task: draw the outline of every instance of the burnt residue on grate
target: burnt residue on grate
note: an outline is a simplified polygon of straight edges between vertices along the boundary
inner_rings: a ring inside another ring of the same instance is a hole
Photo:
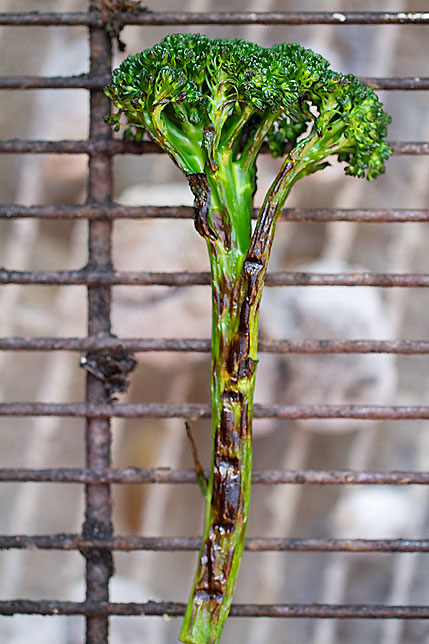
[[[123,52],[126,48],[126,44],[121,38],[121,33],[125,25],[125,16],[134,16],[138,17],[140,13],[145,13],[149,10],[142,5],[140,0],[91,0],[90,9],[98,11],[103,22],[106,30],[110,37],[116,41],[118,46],[119,51]]]
[[[115,400],[114,394],[126,392],[130,382],[127,377],[135,368],[137,363],[130,353],[126,351],[119,345],[114,351],[105,351],[84,353],[80,359],[80,366],[90,373],[104,384],[110,401]]]

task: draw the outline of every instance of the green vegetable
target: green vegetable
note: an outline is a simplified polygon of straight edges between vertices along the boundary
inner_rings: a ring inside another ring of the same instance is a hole
[[[207,500],[203,539],[196,576],[180,636],[182,641],[194,644],[218,643],[231,603],[243,548],[249,509],[252,458],[251,435],[253,396],[257,355],[258,311],[276,222],[294,182],[329,165],[326,159],[333,155],[346,164],[345,174],[372,179],[384,171],[384,162],[392,152],[384,139],[390,119],[372,89],[361,84],[355,77],[333,72],[323,57],[297,44],[279,44],[269,49],[241,40],[210,39],[200,34],[171,34],[154,47],[127,58],[115,72],[106,92],[118,111],[109,118],[118,130],[122,113],[129,121],[125,136],[140,141],[145,132],[163,148],[187,177],[195,199],[195,228],[206,240],[210,259],[213,309],[211,382],[213,449],[210,477],[207,486],[201,486]],[[265,198],[252,233],[251,223],[252,201],[256,186],[256,161],[264,141],[273,155],[286,157]]]

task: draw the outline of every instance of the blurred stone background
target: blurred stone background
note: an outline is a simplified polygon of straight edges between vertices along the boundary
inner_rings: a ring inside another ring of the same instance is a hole
[[[286,602],[427,604],[429,567],[424,554],[245,553],[235,600],[239,602]],[[428,494],[420,488],[254,486],[249,536],[383,538],[428,536]],[[255,468],[422,470],[428,467],[429,445],[427,421],[255,421]],[[428,338],[429,293],[424,289],[324,288],[266,288],[261,315],[261,336],[280,338]],[[428,357],[372,355],[278,357],[262,353],[256,391],[256,402],[315,403],[429,404]],[[283,223],[279,224],[270,269],[275,270],[428,272],[428,233],[426,224]],[[301,42],[328,57],[334,69],[363,76],[427,76],[428,36],[424,26],[248,26],[183,28],[220,37],[242,37],[265,45],[283,41]],[[428,156],[392,157],[385,175],[372,183],[351,179],[337,164],[294,187],[289,207],[428,208]],[[208,288],[114,287],[113,332],[122,337],[208,337],[210,332],[210,298]],[[428,625],[414,621],[229,619],[221,642],[339,644],[423,644],[429,636]],[[114,229],[115,268],[126,270],[208,270],[204,245],[189,221],[116,221]],[[85,287],[9,286],[0,289],[0,336],[84,336],[86,332]],[[0,91],[0,138],[81,139],[88,135],[88,96],[85,90]],[[197,535],[201,531],[203,504],[196,486],[115,486],[114,524],[116,534]],[[84,203],[88,162],[84,155],[0,155],[1,202],[27,205]],[[86,222],[16,220],[0,222],[0,265],[10,269],[78,269],[86,263]],[[70,75],[88,71],[88,42],[85,28],[0,28],[0,75]],[[84,465],[83,421],[79,419],[1,418],[0,467],[80,467]],[[83,518],[83,486],[29,483],[0,485],[0,529],[3,534],[79,532]],[[1,400],[68,402],[83,400],[84,376],[75,353],[0,353]],[[19,597],[82,600],[84,563],[78,552],[0,552],[0,597],[5,600]],[[194,573],[196,553],[116,553],[112,593],[113,601],[186,600]],[[125,401],[209,401],[209,359],[201,355],[141,354]],[[114,466],[189,468],[192,464],[182,420],[113,420]],[[128,156],[114,158],[115,200],[131,205],[192,204],[192,198],[184,179],[165,156]],[[223,11],[232,10],[423,11],[419,1],[326,0],[322,7],[312,0],[275,1],[209,0],[159,0],[146,6],[154,10]],[[83,618],[14,617],[0,619],[0,642],[76,644],[83,642]],[[393,119],[388,138],[400,141],[429,141],[429,92],[379,92]],[[112,644],[133,641],[167,644],[177,641],[178,620],[112,618]],[[2,0],[1,11],[85,11],[85,0]],[[125,27],[122,37],[130,54],[150,46],[175,28]],[[209,424],[201,421],[192,427],[205,465],[209,464]],[[261,190],[270,182],[278,163],[264,157],[258,170]]]

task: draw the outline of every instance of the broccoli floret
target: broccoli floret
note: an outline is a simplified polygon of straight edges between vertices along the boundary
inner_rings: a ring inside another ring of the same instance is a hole
[[[351,76],[332,72],[326,59],[298,44],[280,44],[268,49],[242,40],[214,39],[198,34],[172,34],[150,49],[127,58],[115,72],[106,93],[118,111],[108,118],[117,130],[123,114],[129,123],[125,136],[140,141],[144,133],[163,148],[185,174],[194,195],[195,227],[206,240],[210,259],[213,311],[211,384],[213,451],[209,482],[201,481],[201,467],[197,471],[206,502],[206,517],[198,567],[181,634],[181,641],[193,644],[217,644],[230,607],[244,543],[249,507],[252,456],[251,437],[253,396],[257,358],[258,312],[276,221],[294,182],[329,165],[327,158],[335,155],[349,175],[371,179],[384,172],[384,163],[392,151],[384,139],[390,120],[373,90]],[[251,221],[253,197],[256,187],[256,160],[264,142],[273,155],[286,157],[267,193],[252,233]]]
[[[321,155],[337,154],[339,160],[348,162],[346,173],[373,178],[384,171],[384,162],[390,154],[390,147],[383,140],[390,120],[373,90],[363,85],[353,76],[336,73],[329,69],[329,63],[320,55],[297,44],[279,44],[269,49],[241,40],[211,39],[199,34],[172,34],[163,39],[161,43],[134,56],[129,56],[113,74],[112,82],[106,91],[119,111],[112,121],[124,113],[135,132],[135,139],[140,140],[144,128],[157,143],[166,149],[185,173],[204,172],[208,156],[226,148],[233,150],[235,160],[244,155],[242,136],[246,123],[253,121],[252,135],[258,129],[260,137],[247,146],[253,162],[265,137],[271,144],[269,148],[280,154],[280,142],[292,144],[310,128],[307,137],[315,133],[324,140],[324,145],[319,145]],[[204,134],[205,130],[212,131],[209,151]]]

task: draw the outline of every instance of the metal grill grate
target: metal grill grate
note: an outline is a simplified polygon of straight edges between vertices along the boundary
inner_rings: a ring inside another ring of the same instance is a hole
[[[93,9],[87,13],[0,14],[0,26],[87,26],[89,34],[91,61],[89,74],[64,78],[0,78],[0,89],[83,88],[90,91],[90,132],[87,141],[0,141],[0,153],[33,153],[88,154],[90,168],[87,204],[80,206],[0,206],[0,218],[37,218],[41,220],[87,219],[89,223],[89,265],[78,271],[26,271],[0,270],[0,284],[87,285],[88,297],[88,336],[84,338],[0,338],[0,351],[60,351],[90,352],[105,351],[145,352],[150,351],[209,352],[209,341],[190,339],[119,339],[111,335],[111,285],[145,285],[184,286],[209,284],[208,273],[115,272],[111,255],[112,222],[117,219],[163,218],[192,218],[191,207],[125,207],[111,202],[111,162],[115,154],[142,154],[159,152],[152,143],[137,144],[112,140],[110,128],[103,119],[110,106],[102,91],[111,72],[111,44],[101,15]],[[82,483],[86,490],[85,520],[81,534],[34,536],[0,536],[0,548],[78,550],[86,557],[86,598],[85,602],[9,600],[0,602],[0,614],[86,615],[88,644],[108,643],[108,615],[183,615],[185,605],[166,601],[131,604],[109,602],[108,585],[112,570],[112,552],[136,550],[198,550],[198,538],[114,536],[111,518],[111,484],[138,483],[196,483],[193,471],[131,468],[111,469],[111,417],[136,418],[208,418],[209,405],[181,403],[112,404],[102,382],[88,372],[85,402],[62,404],[11,402],[0,404],[1,416],[70,416],[87,418],[86,442],[87,456],[85,469],[56,468],[47,470],[1,469],[1,482],[45,482]],[[153,25],[259,24],[263,25],[354,24],[429,24],[429,13],[358,12],[212,13],[155,12],[147,11],[137,14],[121,13],[122,24]],[[429,618],[429,606],[286,604],[267,605],[243,604],[232,607],[231,616],[327,618]],[[255,471],[254,482],[263,485],[300,483],[314,485],[429,484],[428,472],[391,472],[284,470]],[[429,539],[252,539],[247,540],[248,551],[429,552]],[[310,405],[255,405],[255,417],[285,418],[429,419],[429,406]],[[329,340],[262,340],[259,350],[274,353],[362,353],[429,354],[429,341],[405,340]],[[399,287],[429,287],[429,274],[362,273],[358,274],[286,273],[269,274],[266,285],[333,285]],[[383,209],[361,210],[327,209],[291,209],[284,210],[284,220],[302,222],[428,222],[429,209]],[[376,89],[429,90],[429,78],[363,78]],[[429,142],[392,142],[395,155],[429,155]]]

